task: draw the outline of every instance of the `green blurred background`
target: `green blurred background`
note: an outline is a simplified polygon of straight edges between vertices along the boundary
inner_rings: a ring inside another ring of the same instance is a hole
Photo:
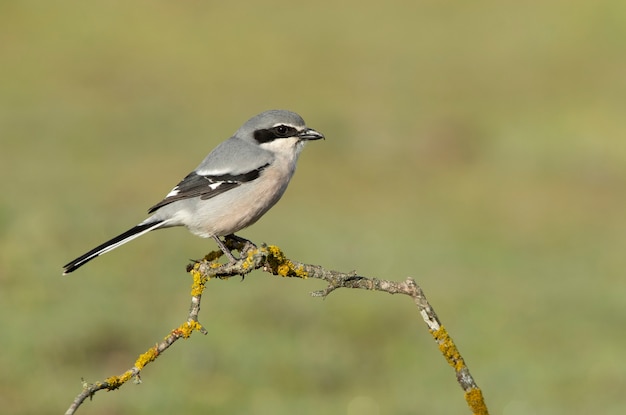
[[[301,156],[298,172],[284,198],[264,219],[240,234],[257,242],[277,243],[292,259],[396,281],[412,275],[424,289],[464,355],[494,414],[626,413],[626,281],[626,3],[622,1],[474,2],[400,1],[291,2],[91,1],[0,1],[0,285],[0,407],[5,414],[62,414],[80,389],[80,377],[93,382],[128,369],[137,356],[185,320],[191,278],[183,271],[189,258],[199,258],[216,246],[179,229],[152,233],[66,277],[60,277],[62,264],[142,220],[146,209],[159,200],[213,148],[252,115],[269,108],[293,109],[328,139],[310,144]],[[307,294],[324,286],[318,281],[284,280],[257,272],[244,280],[210,281],[200,317],[209,333],[177,344],[143,372],[143,384],[97,395],[78,412],[86,414],[226,413],[231,414],[360,414],[469,413],[451,368],[446,365],[409,298],[376,293],[341,290],[322,301]]]

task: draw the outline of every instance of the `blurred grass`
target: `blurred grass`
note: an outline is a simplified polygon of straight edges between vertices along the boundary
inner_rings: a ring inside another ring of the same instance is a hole
[[[60,268],[66,261],[141,220],[144,212],[248,117],[267,108],[288,108],[300,112],[311,126],[327,134],[328,140],[308,146],[289,192],[268,215],[241,236],[278,245],[295,259],[384,278],[401,279],[410,274],[422,285],[459,346],[495,414],[624,413],[625,325],[626,167],[626,54],[626,4],[617,1],[491,2],[320,2],[297,5],[287,2],[68,2],[0,2],[0,159],[3,194],[0,205],[0,405],[6,413],[60,413],[79,391],[81,376],[91,381],[124,371],[141,352],[179,323],[187,308],[189,278],[183,272],[187,259],[200,257],[215,246],[176,229],[154,233],[94,262],[75,275],[61,279]],[[211,281],[200,318],[211,334],[178,345],[144,371],[144,384],[97,396],[81,410],[90,414],[195,412],[244,413],[464,413],[462,394],[410,303],[400,298],[359,292],[336,292],[324,302],[307,296],[320,283],[280,280],[256,273],[244,281]]]

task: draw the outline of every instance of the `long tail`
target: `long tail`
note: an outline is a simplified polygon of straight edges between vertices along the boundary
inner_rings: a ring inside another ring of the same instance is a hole
[[[69,274],[93,259],[118,247],[144,234],[165,225],[165,221],[158,221],[138,225],[100,245],[88,252],[63,266],[63,275]]]

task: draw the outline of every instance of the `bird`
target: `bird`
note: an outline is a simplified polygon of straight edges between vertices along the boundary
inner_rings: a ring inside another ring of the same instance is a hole
[[[269,110],[250,118],[232,136],[215,147],[194,170],[185,177],[159,202],[148,209],[149,217],[135,226],[82,255],[63,266],[63,275],[67,275],[94,259],[154,230],[184,225],[191,233],[204,238],[213,238],[221,250],[233,264],[236,259],[219,237],[232,237],[245,241],[233,234],[257,222],[282,197],[295,171],[298,158],[306,142],[325,138],[323,134],[307,126],[301,116],[288,110]]]

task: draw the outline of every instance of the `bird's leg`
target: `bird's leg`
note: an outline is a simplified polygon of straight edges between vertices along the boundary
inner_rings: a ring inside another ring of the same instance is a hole
[[[231,263],[233,263],[237,261],[235,257],[233,256],[231,252],[226,246],[219,238],[218,236],[213,236],[214,241],[215,240],[219,247],[222,251],[229,259]]]

